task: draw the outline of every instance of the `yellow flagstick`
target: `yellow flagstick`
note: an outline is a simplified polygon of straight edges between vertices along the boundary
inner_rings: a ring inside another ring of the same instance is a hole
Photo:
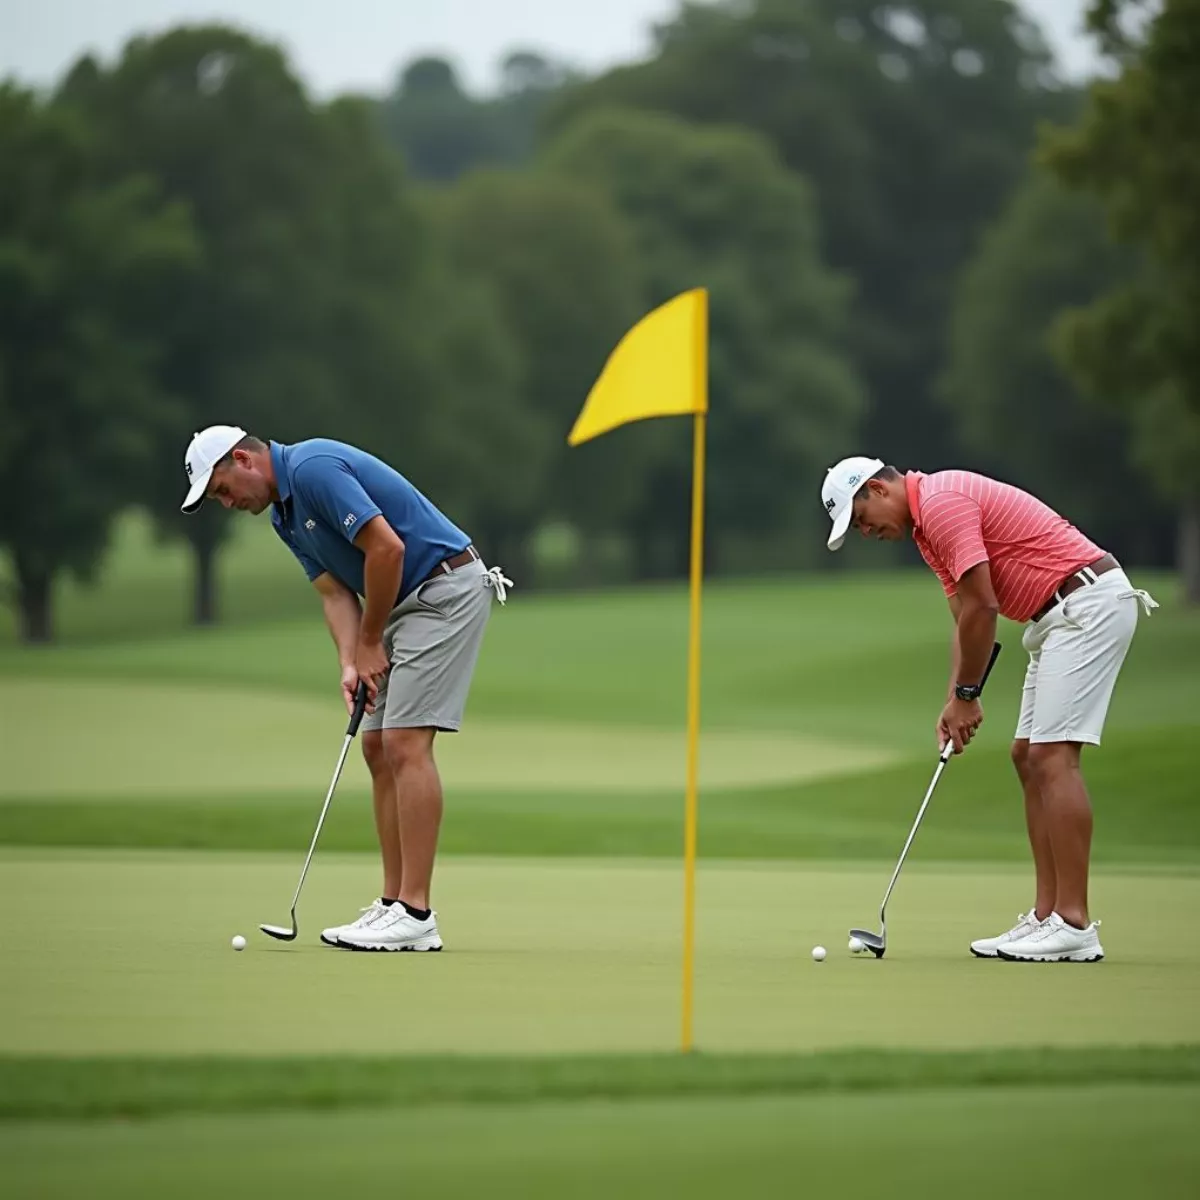
[[[691,538],[690,607],[688,665],[687,756],[685,814],[685,865],[682,1033],[682,1050],[686,1053],[692,1049],[693,1039],[694,942],[695,926],[695,862],[696,858],[698,757],[700,699],[701,595],[703,538],[706,413],[700,412],[694,416],[693,487]]]
[[[645,316],[621,339],[589,393],[568,436],[568,445],[576,446],[626,423],[653,417],[691,414],[695,420],[691,541],[685,841],[685,865],[682,1046],[685,1052],[692,1048],[695,909],[695,879],[700,691],[700,636],[706,419],[708,405],[707,380],[708,294],[703,287],[681,293]]]
[[[695,930],[695,875],[697,828],[698,754],[700,703],[701,613],[701,590],[703,574],[703,554],[707,389],[707,304],[697,305],[695,314],[694,355],[695,386],[700,399],[694,416],[692,509],[691,524],[687,728],[687,762],[685,792],[684,933],[682,1005],[682,1052],[689,1052],[693,1045],[694,946]]]

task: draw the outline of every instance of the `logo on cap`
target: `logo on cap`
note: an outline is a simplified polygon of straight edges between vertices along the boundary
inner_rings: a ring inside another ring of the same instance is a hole
[[[825,506],[828,511],[832,511],[835,507],[835,503],[834,499],[830,498],[825,502]]]
[[[191,462],[185,462],[185,466],[188,477],[191,478],[193,475],[193,468]]]

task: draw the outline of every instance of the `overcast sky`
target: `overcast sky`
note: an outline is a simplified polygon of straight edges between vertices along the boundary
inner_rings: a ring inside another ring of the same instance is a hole
[[[537,50],[591,71],[642,56],[648,48],[648,26],[674,13],[678,0],[0,0],[0,77],[13,75],[29,86],[51,85],[80,54],[90,51],[110,60],[133,33],[158,31],[175,24],[222,20],[284,44],[294,67],[317,95],[326,97],[342,91],[382,91],[389,87],[398,67],[417,54],[432,52],[453,59],[470,91],[490,89],[497,59],[516,46]],[[1066,74],[1077,78],[1096,69],[1090,43],[1079,33],[1088,0],[1020,0],[1023,7],[1038,19]]]

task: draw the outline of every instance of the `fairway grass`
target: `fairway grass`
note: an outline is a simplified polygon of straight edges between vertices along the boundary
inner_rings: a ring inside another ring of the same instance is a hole
[[[0,710],[11,749],[0,777],[0,800],[13,796],[170,797],[191,792],[257,794],[313,788],[327,780],[346,720],[337,698],[215,685],[145,683],[117,680],[82,680],[71,684],[71,702],[89,717],[72,729],[72,753],[60,754],[62,726],[45,718],[62,698],[61,683],[0,678]],[[684,784],[685,742],[683,731],[545,721],[507,722],[482,717],[459,735],[440,737],[435,751],[446,787],[495,787],[503,791],[605,792],[677,790]],[[707,787],[762,786],[862,771],[896,762],[900,754],[851,741],[778,730],[714,730],[705,735],[700,784]],[[370,788],[369,774],[358,751],[346,762],[346,787]]]
[[[134,749],[118,755],[113,746],[128,746],[137,731],[115,731],[112,744],[93,740],[93,754],[54,754],[52,726],[38,726],[32,735],[46,744],[47,771],[87,789],[74,796],[0,794],[0,845],[263,850],[297,851],[309,841],[328,779],[328,738],[267,752],[264,727],[258,727],[264,743],[229,760],[212,758],[211,774],[227,781],[221,793],[188,793],[209,781],[185,756],[174,778],[168,780],[170,747],[184,743],[174,730],[167,744],[147,744],[148,776],[164,780],[160,791],[135,778],[143,757]],[[683,787],[603,789],[573,770],[569,757],[550,758],[551,738],[542,758],[530,752],[521,763],[501,741],[494,746],[497,759],[513,766],[471,786],[455,780],[456,767],[447,769],[446,807],[440,842],[443,853],[462,855],[675,857],[683,844]],[[932,763],[926,757],[884,768],[844,767],[841,774],[764,787],[701,787],[699,800],[699,852],[704,859],[873,859],[890,869],[931,775]],[[1195,865],[1200,848],[1200,815],[1195,782],[1200,776],[1200,742],[1187,727],[1113,731],[1102,751],[1089,753],[1084,765],[1096,815],[1095,863]],[[1028,861],[1021,793],[1007,753],[981,742],[951,763],[914,847],[913,862]],[[375,851],[370,799],[356,748],[322,832],[321,851]],[[682,755],[637,763],[614,741],[607,773],[641,777],[679,765]],[[298,759],[311,760],[313,780],[303,791],[277,788]],[[830,746],[794,766],[794,770],[832,770]],[[475,732],[453,742],[459,765],[474,763]],[[129,794],[111,795],[113,763],[129,782]],[[765,769],[733,753],[724,764],[730,771]],[[39,786],[26,750],[18,746],[25,783]],[[763,743],[765,736],[730,733],[723,745]],[[713,765],[713,741],[705,740],[700,763]],[[561,788],[548,786],[554,769],[565,777]],[[541,772],[542,786],[514,783],[514,777],[531,780]],[[182,754],[195,753],[200,741],[183,745]],[[75,751],[93,735],[75,741]]]
[[[1175,1046],[1053,1048],[939,1052],[883,1050],[825,1051],[802,1054],[715,1054],[700,1051],[633,1055],[552,1056],[375,1055],[319,1054],[269,1058],[255,1056],[123,1057],[0,1057],[0,1122],[35,1120],[56,1121],[159,1118],[190,1113],[274,1112],[384,1107],[418,1109],[434,1104],[534,1104],[548,1100],[575,1101],[599,1098],[615,1101],[650,1099],[923,1091],[978,1087],[1009,1089],[1152,1084],[1200,1084],[1200,1044]]]
[[[373,1053],[527,1054],[668,1051],[678,1046],[682,877],[678,865],[654,861],[445,860],[437,872],[435,900],[448,950],[440,955],[362,955],[319,946],[320,927],[352,919],[378,886],[375,859],[318,857],[300,904],[301,939],[290,946],[265,939],[257,923],[285,921],[301,857],[219,854],[23,851],[0,852],[0,948],[8,982],[0,997],[0,1053],[47,1055]],[[1027,902],[1028,873],[994,868],[906,871],[888,912],[891,949],[882,961],[845,952],[848,927],[874,923],[887,870],[871,866],[705,865],[699,875],[695,1042],[709,1051],[791,1051],[870,1046],[947,1050],[1013,1046],[1160,1045],[1200,1041],[1200,963],[1175,931],[1200,916],[1200,877],[1168,874],[1097,873],[1092,894],[1109,960],[1097,965],[1048,967],[973,960],[965,951],[969,939],[1005,928]],[[85,923],[69,939],[25,934],[63,908],[65,895],[84,897]],[[829,960],[814,965],[808,951],[817,942],[830,948]],[[232,952],[228,939],[240,931],[250,940],[245,953]]]
[[[647,1197],[791,1197],[812,1192],[852,1200],[869,1197],[1060,1197],[1079,1193],[1095,1200],[1133,1196],[1193,1197],[1200,1153],[1194,1130],[1200,1110],[1200,1086],[1176,1085],[1002,1090],[958,1089],[927,1093],[628,1101],[618,1106],[605,1100],[513,1106],[434,1106],[423,1111],[199,1116],[130,1123],[0,1125],[6,1194],[18,1197],[84,1195],[102,1200],[142,1195],[207,1198],[217,1195],[278,1195],[292,1198],[369,1195],[393,1177],[407,1194],[474,1200],[479,1196],[576,1198]]]
[[[357,955],[319,945],[321,926],[352,920],[380,886],[366,772],[354,747],[301,899],[297,943],[267,940],[258,923],[283,923],[345,727],[333,650],[312,589],[264,522],[237,521],[219,569],[222,625],[187,629],[190,579],[183,547],[156,545],[137,517],[122,522],[98,590],[59,583],[61,643],[32,650],[15,644],[10,613],[0,616],[0,1177],[5,1198],[366,1194],[384,1187],[429,1197],[833,1196],[840,1197],[1193,1196],[1200,1160],[1200,960],[1180,934],[1200,918],[1200,611],[1182,606],[1174,579],[1131,571],[1163,606],[1140,624],[1112,704],[1103,747],[1083,760],[1097,819],[1091,897],[1108,958],[1095,966],[1039,966],[974,960],[969,940],[1005,929],[1033,899],[1020,793],[1008,756],[1025,664],[1019,629],[1004,620],[980,738],[948,769],[888,909],[890,950],[882,961],[846,952],[850,925],[877,926],[879,900],[934,766],[931,730],[945,693],[951,618],[928,571],[706,581],[703,602],[695,1054],[679,1054],[687,592],[683,583],[553,596],[518,587],[490,624],[461,734],[436,743],[447,796],[433,896],[448,949],[439,955]]]

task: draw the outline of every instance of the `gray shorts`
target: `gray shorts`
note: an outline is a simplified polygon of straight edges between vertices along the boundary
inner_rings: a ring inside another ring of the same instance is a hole
[[[439,573],[416,588],[393,609],[383,632],[383,644],[392,666],[377,695],[373,712],[363,719],[361,731],[395,728],[433,727],[441,731],[457,732],[461,725],[469,689],[495,593],[487,583],[487,570],[478,558],[448,573]]]

